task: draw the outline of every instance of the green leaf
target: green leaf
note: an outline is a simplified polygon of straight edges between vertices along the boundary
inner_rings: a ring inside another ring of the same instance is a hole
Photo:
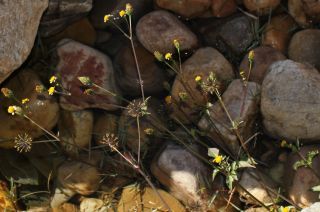
[[[219,169],[214,169],[212,173],[212,180],[213,182],[216,176],[220,171]]]
[[[253,160],[247,159],[249,160],[243,160],[238,162],[238,168],[256,168],[255,164],[256,165],[257,163],[252,159]]]
[[[320,192],[320,185],[319,185],[312,187],[311,190],[315,192]]]
[[[218,154],[219,156],[219,149],[215,148],[208,148],[208,155],[209,157],[213,157],[213,158],[217,156]]]
[[[301,167],[306,166],[306,164],[304,160],[298,160],[300,161],[296,161],[293,166],[293,169],[296,170]]]

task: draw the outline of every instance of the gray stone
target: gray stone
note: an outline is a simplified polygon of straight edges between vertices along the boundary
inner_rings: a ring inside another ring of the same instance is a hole
[[[0,3],[0,27],[1,25],[0,32],[1,41],[0,44],[0,83],[4,81],[13,71],[20,67],[27,58],[30,53],[35,41],[40,20],[41,17],[48,5],[48,0],[2,0]]]
[[[301,210],[303,211],[300,212],[315,212],[320,211],[320,202],[317,202],[308,207]]]
[[[269,71],[264,80],[262,85],[261,100],[261,110],[263,118],[263,123],[266,133],[270,136],[279,139],[285,139],[295,142],[298,137],[301,142],[315,141],[320,139],[320,115],[319,101],[320,97],[320,74],[316,69],[306,65],[289,60],[285,60],[274,63],[270,66]]]

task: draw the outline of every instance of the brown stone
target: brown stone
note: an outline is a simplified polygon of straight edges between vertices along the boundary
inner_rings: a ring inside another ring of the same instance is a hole
[[[288,163],[286,164],[286,168],[287,172],[285,181],[288,194],[289,198],[296,204],[300,207],[304,208],[310,206],[312,203],[319,202],[318,195],[319,197],[319,193],[311,190],[311,188],[320,184],[320,178],[319,180],[320,172],[320,156],[318,155],[312,159],[312,166],[313,170],[305,167],[301,167],[296,170],[293,169],[293,165],[298,161],[302,160],[301,156],[305,158],[310,151],[320,150],[320,145],[313,145],[311,146],[307,146],[303,147],[299,150],[300,156],[296,153],[291,153],[288,159]]]
[[[24,1],[16,0],[2,0],[0,3],[0,27],[0,35],[2,39],[0,43],[0,84],[15,70],[20,67],[27,58],[30,53],[33,46],[36,37],[40,19],[43,13],[46,9],[48,5],[48,0],[28,0]]]
[[[236,12],[237,10],[237,4],[235,0],[210,0],[212,1],[211,5],[212,3],[211,9],[212,7],[212,15],[215,17],[226,17]]]
[[[246,8],[251,12],[253,12],[259,15],[266,15],[270,13],[273,10],[279,5],[281,0],[244,0],[243,2]]]
[[[286,58],[282,53],[278,51],[273,48],[264,46],[263,46],[253,49],[254,53],[254,60],[251,71],[250,72],[249,81],[252,81],[261,84],[270,65],[274,62],[281,60],[285,60]],[[248,54],[246,54],[243,59],[240,65],[239,70],[240,71],[244,71],[246,75],[247,78],[249,74],[249,65]]]
[[[156,0],[156,4],[160,7],[174,12],[185,17],[194,17],[198,16],[202,14],[209,8],[211,4],[211,0],[181,0],[177,1],[167,0]]]
[[[96,143],[101,144],[101,140],[106,133],[117,135],[118,131],[118,122],[120,117],[117,115],[111,113],[103,112],[105,113],[99,114],[96,118],[95,116],[93,131],[93,135]]]
[[[309,27],[316,23],[319,23],[320,19],[320,3],[319,1],[309,0],[289,0],[288,3],[288,9],[290,14],[301,27]]]
[[[59,114],[59,106],[55,98],[50,96],[46,93],[39,94],[35,90],[36,85],[42,85],[41,81],[35,73],[31,70],[21,70],[21,72],[4,84],[3,87],[6,87],[10,89],[14,92],[16,98],[20,101],[28,97],[30,101],[26,105],[28,108],[25,113],[33,120],[41,126],[47,130],[51,130],[56,124],[58,120]],[[33,124],[25,118],[18,115],[13,116],[7,112],[7,108],[11,105],[17,105],[17,102],[11,99],[6,98],[2,97],[0,101],[1,101],[0,120],[1,124],[0,131],[0,138],[4,140],[0,145],[2,147],[7,148],[11,148],[15,145],[12,140],[17,136],[26,133],[32,138],[36,138],[40,136],[45,134],[45,132],[37,126]]]
[[[175,48],[173,44],[173,40],[177,39],[180,44],[180,50],[186,50],[196,48],[198,45],[198,41],[196,35],[192,32],[181,22],[172,14],[166,11],[162,10],[158,10],[149,13],[142,17],[139,21],[136,27],[136,33],[138,38],[140,42],[149,52],[154,53],[154,51],[158,51],[162,53],[174,52]]]
[[[279,139],[286,139],[293,142],[295,142],[298,137],[301,142],[318,141],[320,140],[320,134],[319,130],[320,124],[320,118],[318,115],[320,112],[319,102],[320,96],[320,75],[318,70],[309,66],[289,60],[274,62],[269,68],[269,71],[264,80],[262,85],[261,98],[261,110],[263,118],[263,123],[265,131],[269,136]]]
[[[226,83],[234,78],[234,75],[231,64],[224,58],[224,56],[215,49],[210,47],[206,47],[198,50],[187,60],[182,64],[182,72],[178,74],[173,84],[171,92],[172,99],[172,103],[170,107],[172,111],[171,117],[173,117],[184,123],[189,123],[197,121],[200,117],[199,116],[200,111],[204,108],[208,100],[208,96],[203,93],[199,87],[198,83],[194,80],[196,76],[201,76],[202,80],[206,81],[210,74],[210,71],[214,73],[219,81],[222,85],[226,85]],[[181,94],[184,93],[188,96],[184,99],[181,99]],[[225,86],[221,86],[220,92],[223,92]]]
[[[58,72],[57,74],[61,76],[61,80],[62,86],[72,95],[60,95],[60,104],[63,109],[76,111],[88,108],[99,108],[107,110],[116,110],[121,101],[120,98],[108,93],[111,92],[119,96],[119,91],[115,84],[114,73],[112,63],[109,57],[94,49],[80,43],[68,39],[64,39],[58,43],[58,48],[57,50],[59,58],[59,62],[57,68]],[[93,88],[95,94],[89,95],[84,93],[84,86],[77,78],[82,76],[89,77],[92,82],[103,88],[104,89]]]
[[[260,95],[259,97],[260,87],[257,83],[252,82],[248,82],[246,87],[241,80],[237,79],[232,82],[222,96],[222,100],[232,120],[235,124],[239,123],[238,127],[238,131],[244,142],[254,134],[254,128],[259,109]],[[216,102],[209,110],[209,116],[206,114],[202,117],[198,124],[199,128],[207,132],[209,137],[220,146],[231,153],[231,154],[238,155],[241,144],[236,134],[232,129],[233,127],[226,112],[222,107],[220,102]]]
[[[294,34],[290,42],[290,43],[288,51],[289,58],[297,62],[308,64],[309,64],[315,67],[319,70],[320,70],[320,30],[318,29],[307,29],[298,32]]]
[[[126,45],[121,48],[116,57],[114,61],[115,71],[115,77],[117,84],[122,91],[123,95],[136,96],[141,96],[141,90],[137,70],[135,60],[132,51],[131,45]],[[143,88],[145,95],[154,95],[159,93],[164,90],[163,85],[165,78],[165,71],[158,66],[155,62],[154,55],[147,51],[142,45],[135,41],[135,49],[137,56],[141,78],[143,82]]]
[[[282,14],[272,17],[270,23],[267,23],[265,30],[263,34],[262,45],[265,45],[270,46],[280,51],[284,54],[286,54],[288,46],[293,30],[296,26],[294,19],[290,16],[286,14]]]

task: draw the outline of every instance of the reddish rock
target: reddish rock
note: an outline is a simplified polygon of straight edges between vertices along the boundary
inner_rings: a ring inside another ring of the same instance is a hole
[[[166,11],[162,10],[158,10],[147,14],[140,19],[136,27],[136,33],[138,38],[140,42],[146,49],[152,53],[154,53],[154,51],[158,51],[162,53],[174,52],[175,48],[173,44],[173,40],[177,39],[179,41],[181,50],[184,50],[196,48],[198,45],[198,41],[196,35],[192,32],[181,22],[172,14]]]
[[[230,15],[236,12],[237,10],[237,4],[235,0],[211,0],[212,2],[212,7],[211,5],[212,11],[212,13],[214,17],[225,17]]]
[[[293,18],[289,15],[285,14],[281,14],[276,16],[272,17],[270,23],[267,23],[265,30],[263,34],[262,44],[265,45],[270,46],[280,51],[284,54],[286,54],[288,46],[293,30],[297,27],[295,22]]]
[[[60,95],[60,105],[67,110],[81,110],[87,108],[99,108],[107,110],[115,110],[118,108],[115,106],[121,104],[119,99],[98,88],[94,88],[94,94],[90,95],[84,93],[83,84],[78,79],[78,77],[83,76],[90,77],[91,81],[109,91],[114,93],[119,94],[118,89],[115,84],[114,73],[112,63],[108,56],[105,55],[98,51],[80,43],[71,40],[65,39],[58,43],[58,48],[57,50],[59,58],[59,63],[57,67],[58,73],[61,77],[62,85],[71,94],[70,96],[64,95]]]
[[[309,64],[315,67],[319,70],[320,70],[320,30],[318,29],[307,29],[298,32],[294,34],[290,42],[290,43],[288,51],[289,58],[297,62],[308,64]]]
[[[281,0],[244,0],[243,2],[246,8],[251,12],[253,12],[259,15],[266,15],[270,13],[273,10],[280,4]]]
[[[320,21],[320,3],[319,1],[311,0],[289,0],[288,3],[288,9],[290,14],[301,27],[307,27],[311,26],[315,23],[319,23]]]
[[[211,4],[211,0],[181,0],[177,1],[167,0],[156,0],[156,4],[160,7],[174,12],[185,17],[195,17],[201,15],[209,8]]]
[[[252,68],[250,72],[249,81],[252,81],[261,84],[268,69],[270,65],[274,62],[281,60],[285,60],[286,58],[282,53],[274,49],[275,48],[261,46],[257,48],[253,49],[254,53],[254,60]],[[245,71],[247,77],[249,74],[249,65],[248,54],[246,54],[243,59],[240,65],[239,70],[240,71]]]

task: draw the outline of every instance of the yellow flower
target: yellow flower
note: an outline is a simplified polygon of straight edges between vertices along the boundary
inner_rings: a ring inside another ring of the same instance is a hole
[[[8,113],[12,114],[13,116],[15,113],[15,106],[9,106],[8,109]]]
[[[178,40],[176,38],[175,40],[174,38],[173,43],[175,47],[175,48],[179,50],[180,49],[180,45]]]
[[[22,99],[22,104],[25,104],[30,101],[28,98],[24,98],[26,99]]]
[[[48,90],[49,95],[53,95],[55,91],[55,87],[50,87]]]
[[[104,22],[105,24],[108,20],[109,22],[109,20],[111,16],[110,14],[106,15],[104,17]]]
[[[170,53],[166,53],[165,56],[166,61],[167,60],[171,60],[172,56],[172,54]]]
[[[214,163],[220,164],[221,163],[223,159],[221,155],[216,155],[216,156],[213,160]]]
[[[171,104],[172,102],[172,96],[168,95],[170,96],[166,96],[165,98],[165,102],[168,104]]]
[[[291,207],[287,206],[283,208],[282,211],[283,212],[290,212],[290,208]]]
[[[120,17],[124,17],[126,14],[127,13],[123,10],[122,9],[119,13]]]
[[[9,106],[7,111],[9,111],[7,112],[13,115],[17,114],[18,115],[22,115],[23,113],[23,111],[21,107],[13,105],[14,106]]]
[[[202,77],[198,75],[195,77],[195,81],[198,82],[200,82],[202,79]]]
[[[254,59],[254,52],[255,51],[251,50],[248,55],[248,58],[251,63]]]
[[[51,76],[50,81],[49,79],[50,84],[54,83],[55,81],[56,83],[57,77],[55,76]]]
[[[281,147],[285,147],[287,144],[286,140],[282,140],[280,145]]]

